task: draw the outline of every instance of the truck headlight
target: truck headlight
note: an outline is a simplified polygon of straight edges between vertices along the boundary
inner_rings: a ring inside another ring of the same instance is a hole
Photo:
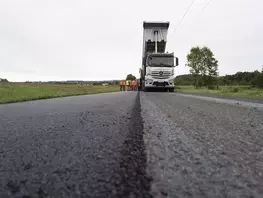
[[[153,80],[149,79],[147,81],[148,84],[153,82]]]
[[[173,84],[174,82],[174,80],[169,80],[169,84]]]

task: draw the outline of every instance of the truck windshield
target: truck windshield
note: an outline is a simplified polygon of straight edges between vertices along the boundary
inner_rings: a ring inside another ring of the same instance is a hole
[[[174,59],[175,58],[166,56],[164,57],[159,56],[157,57],[152,56],[150,57],[149,57],[148,61],[148,65],[154,67],[173,67],[174,65]]]

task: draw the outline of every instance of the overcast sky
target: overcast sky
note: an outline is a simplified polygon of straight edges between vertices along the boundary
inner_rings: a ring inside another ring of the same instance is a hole
[[[38,80],[94,80],[123,79],[129,72],[138,76],[141,64],[143,28],[142,30],[142,21],[171,21],[168,37],[168,50],[175,53],[180,58],[180,65],[176,69],[176,75],[187,73],[189,69],[185,67],[186,56],[192,46],[205,45],[211,48],[219,62],[220,75],[231,74],[240,71],[250,71],[262,68],[263,62],[263,0],[212,0],[208,7],[200,14],[203,8],[209,0],[196,0],[175,33],[171,34],[192,0],[146,0],[140,1],[108,0],[0,0],[0,77],[15,81]]]

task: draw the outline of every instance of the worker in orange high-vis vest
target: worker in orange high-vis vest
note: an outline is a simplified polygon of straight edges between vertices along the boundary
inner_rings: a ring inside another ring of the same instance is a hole
[[[136,81],[134,79],[132,82],[132,91],[135,91],[136,83]]]
[[[122,80],[122,91],[125,91],[125,80]]]
[[[131,89],[133,92],[134,86],[134,81],[132,79],[131,84]]]
[[[122,79],[120,82],[120,91],[124,91],[125,89],[125,84]]]
[[[122,81],[120,81],[120,91],[122,91]]]
[[[133,89],[132,80],[130,80],[130,89],[132,92]]]

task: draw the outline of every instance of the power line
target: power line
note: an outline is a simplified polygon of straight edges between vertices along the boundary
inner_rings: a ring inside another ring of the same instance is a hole
[[[201,15],[206,8],[211,2],[213,0],[209,0],[205,6],[204,6],[202,10],[197,16],[197,18],[196,16],[192,23],[193,24],[196,20],[198,17],[199,16]]]
[[[176,27],[173,31],[171,35],[172,36],[179,26],[180,24],[183,20],[186,15],[193,4],[195,0],[193,0],[189,6],[188,7],[183,16],[179,22]]]

